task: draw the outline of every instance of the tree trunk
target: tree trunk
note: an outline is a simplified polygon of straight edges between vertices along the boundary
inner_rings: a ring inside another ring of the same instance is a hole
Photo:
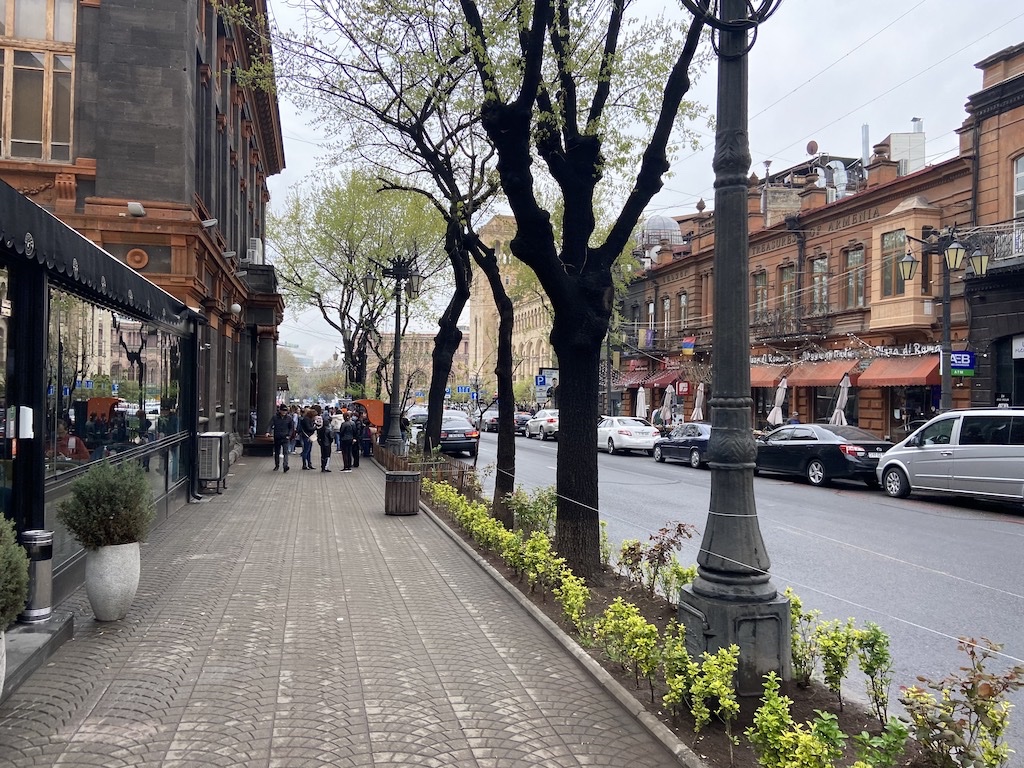
[[[559,362],[559,422],[556,478],[558,493],[555,546],[560,556],[565,557],[568,565],[577,576],[592,581],[600,575],[600,530],[597,476],[596,426],[598,421],[598,369],[604,335],[609,319],[592,310],[596,305],[577,300],[565,306],[556,306],[551,341]]]

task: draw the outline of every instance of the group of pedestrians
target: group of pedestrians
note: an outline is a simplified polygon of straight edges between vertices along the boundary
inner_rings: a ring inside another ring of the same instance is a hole
[[[343,472],[349,472],[359,466],[360,456],[370,456],[372,452],[372,442],[376,431],[366,415],[361,416],[343,408],[323,408],[317,405],[300,410],[296,404],[290,407],[282,402],[273,418],[267,432],[274,440],[274,472],[283,467],[284,473],[289,471],[289,456],[299,444],[303,470],[313,470],[312,450],[314,442],[319,446],[321,472],[331,472],[330,461],[332,452],[340,452],[343,463]]]

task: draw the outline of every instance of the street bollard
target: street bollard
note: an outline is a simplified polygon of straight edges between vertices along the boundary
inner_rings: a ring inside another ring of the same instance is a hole
[[[45,622],[52,616],[52,568],[53,532],[44,530],[28,530],[21,533],[21,540],[27,551],[29,558],[29,586],[26,607],[18,617],[19,623],[30,624]]]

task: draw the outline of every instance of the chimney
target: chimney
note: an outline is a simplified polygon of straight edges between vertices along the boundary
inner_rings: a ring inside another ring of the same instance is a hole
[[[760,183],[756,173],[752,173],[748,182],[748,191],[747,195],[748,209],[747,213],[748,221],[748,232],[758,231],[764,227],[765,216],[762,211],[762,191],[759,185]],[[764,183],[767,184],[767,177]]]
[[[867,168],[868,174],[868,189],[876,187],[894,180],[899,176],[899,161],[889,160],[889,145],[882,143],[874,146],[874,154]]]
[[[800,202],[800,208],[801,212],[806,212],[821,207],[827,203],[827,193],[825,187],[818,187],[817,182],[819,177],[815,174],[810,174],[804,178],[804,188],[799,192]]]

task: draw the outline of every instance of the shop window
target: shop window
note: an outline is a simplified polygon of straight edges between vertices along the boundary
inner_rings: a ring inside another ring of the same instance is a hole
[[[882,235],[881,267],[882,289],[882,297],[902,296],[905,292],[905,284],[898,267],[898,262],[906,254],[906,242],[905,231],[901,229],[891,232]]]

